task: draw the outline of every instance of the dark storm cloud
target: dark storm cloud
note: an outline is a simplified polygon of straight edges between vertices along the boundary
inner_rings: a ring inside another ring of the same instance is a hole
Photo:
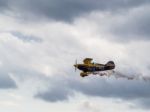
[[[25,35],[19,32],[12,32],[10,33],[16,37],[16,38],[20,39],[25,42],[42,42],[42,39],[31,35]]]
[[[36,96],[36,98],[40,98],[46,101],[54,102],[57,101],[67,100],[70,96],[73,96],[73,92],[79,92],[89,96],[95,96],[115,98],[120,98],[124,100],[129,100],[134,101],[138,104],[139,104],[144,108],[145,99],[149,99],[150,97],[150,82],[146,82],[138,80],[116,79],[112,78],[112,77],[108,79],[103,77],[96,76],[94,77],[88,77],[82,80],[76,77],[68,78],[62,78],[62,80],[56,80],[54,81],[55,78],[50,79],[50,87],[47,91],[43,92],[39,92]],[[149,105],[150,103],[149,104],[146,105]]]
[[[12,1],[10,0],[9,3],[10,7],[12,8],[11,11],[13,10],[19,13],[23,16],[35,16],[35,18],[39,19],[43,17],[45,17],[56,20],[62,20],[69,21],[73,19],[73,18],[83,14],[83,13],[87,13],[93,11],[93,10],[110,11],[116,11],[116,10],[120,11],[120,10],[132,7],[134,7],[150,2],[147,0],[122,0],[124,1],[116,0],[107,1],[105,0],[67,0],[28,0],[18,0]]]

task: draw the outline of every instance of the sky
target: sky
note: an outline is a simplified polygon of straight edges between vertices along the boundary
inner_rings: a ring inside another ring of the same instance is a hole
[[[138,112],[149,112],[150,108],[150,54],[149,50],[150,46],[150,0],[84,0],[31,0],[0,0],[0,111],[5,112],[57,112]],[[74,67],[75,60],[77,59],[78,63],[82,63],[83,59],[87,57],[92,58],[94,62],[103,63],[113,60],[116,66],[114,74],[119,75],[132,76],[137,77],[133,80],[129,80],[125,78],[117,78],[113,75],[109,77],[105,76],[101,77],[97,75],[93,76],[89,76],[84,78],[80,77],[80,70],[75,72]]]

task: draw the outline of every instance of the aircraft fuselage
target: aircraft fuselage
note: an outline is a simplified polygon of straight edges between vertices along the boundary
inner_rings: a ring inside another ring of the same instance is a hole
[[[93,72],[100,71],[111,70],[115,68],[115,66],[109,66],[100,64],[102,65],[99,65],[95,64],[91,65],[79,64],[73,66],[77,67],[79,70],[80,70],[84,72]]]

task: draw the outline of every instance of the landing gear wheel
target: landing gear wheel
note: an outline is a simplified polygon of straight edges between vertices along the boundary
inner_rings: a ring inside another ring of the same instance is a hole
[[[80,76],[83,77],[88,76],[86,73],[81,73]]]

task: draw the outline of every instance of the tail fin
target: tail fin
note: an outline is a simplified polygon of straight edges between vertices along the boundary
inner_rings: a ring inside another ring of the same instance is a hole
[[[113,61],[109,61],[104,65],[106,66],[110,68],[110,69],[114,69],[115,67],[115,65]]]
[[[109,61],[108,60],[107,65],[111,64],[114,65],[114,62],[113,61]]]

